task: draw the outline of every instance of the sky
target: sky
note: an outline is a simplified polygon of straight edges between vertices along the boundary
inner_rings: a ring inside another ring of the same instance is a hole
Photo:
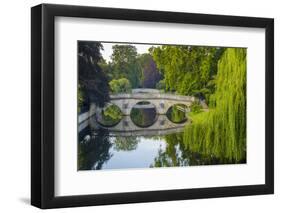
[[[112,51],[112,46],[117,45],[115,44],[123,45],[121,44],[127,45],[123,43],[103,43],[102,41],[102,43],[104,50],[101,51],[103,57],[107,62],[112,60],[110,58],[110,56],[112,55],[113,49]],[[158,46],[160,45],[156,45],[148,44],[150,45],[142,44],[136,44],[132,43],[131,45],[134,45],[137,49],[138,54],[148,53],[148,49],[153,46],[157,47]]]

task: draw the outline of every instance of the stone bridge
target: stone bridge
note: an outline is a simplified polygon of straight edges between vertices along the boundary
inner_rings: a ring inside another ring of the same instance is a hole
[[[157,112],[157,114],[166,114],[167,110],[172,106],[176,104],[182,104],[187,106],[188,107],[196,100],[195,97],[189,96],[183,96],[179,95],[156,92],[157,90],[153,92],[149,91],[152,89],[138,89],[138,91],[131,94],[124,94],[110,95],[110,104],[114,104],[119,107],[123,114],[124,115],[130,115],[132,109],[137,103],[142,102],[149,102],[151,107],[151,104],[154,105]]]
[[[96,130],[101,129],[105,129],[109,131],[110,135],[115,136],[127,137],[132,136],[150,136],[165,135],[182,131],[185,125],[189,123],[188,119],[186,122],[178,124],[179,123],[174,123],[169,120],[166,115],[158,115],[155,121],[151,126],[147,127],[140,127],[135,124],[132,120],[130,116],[123,116],[123,120],[122,118],[119,123],[114,126],[110,127],[106,127],[98,123],[95,117],[96,116],[93,116],[87,120],[85,124],[83,124],[84,122],[80,124],[82,128],[89,125],[91,129]]]

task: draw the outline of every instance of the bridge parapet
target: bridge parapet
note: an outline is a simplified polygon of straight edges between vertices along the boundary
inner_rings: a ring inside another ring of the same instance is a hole
[[[132,89],[132,93],[160,93],[160,90],[148,88],[139,88],[135,89]]]
[[[158,99],[168,100],[185,101],[193,102],[197,99],[195,97],[191,96],[186,96],[171,94],[163,93],[165,94],[157,93],[135,93],[131,94],[126,93],[122,94],[110,95],[110,99],[112,100],[121,99]]]
[[[155,106],[158,115],[159,114],[166,114],[167,110],[172,106],[178,104],[182,104],[188,106],[186,107],[190,107],[193,102],[196,101],[196,98],[192,96],[185,96],[172,94],[162,93],[135,93],[131,94],[127,93],[122,93],[124,94],[120,94],[110,95],[110,103],[118,106],[124,115],[130,115],[132,109],[137,103],[145,101],[150,102],[150,104]]]

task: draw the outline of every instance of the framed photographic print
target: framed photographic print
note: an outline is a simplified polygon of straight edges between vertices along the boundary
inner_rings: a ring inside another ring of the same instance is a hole
[[[31,204],[41,208],[51,208],[173,200],[267,194],[274,192],[274,20],[269,18],[261,18],[122,9],[42,4],[31,8],[31,18],[32,60],[31,67],[32,109]]]

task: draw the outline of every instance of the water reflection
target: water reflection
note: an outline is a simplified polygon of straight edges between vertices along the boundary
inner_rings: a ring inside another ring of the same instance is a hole
[[[122,168],[144,168],[164,166],[169,166],[169,164],[161,164],[160,161],[164,162],[164,158],[172,155],[170,150],[175,150],[173,156],[182,156],[179,144],[183,140],[174,140],[173,144],[168,144],[166,139],[170,134],[172,138],[182,138],[182,132],[186,122],[176,123],[171,122],[166,115],[158,115],[154,106],[147,102],[142,102],[135,105],[132,110],[130,116],[123,116],[120,109],[114,105],[107,106],[98,113],[80,125],[79,140],[79,170],[121,169]],[[181,160],[182,163],[173,163],[173,165],[183,166],[188,164],[186,160]],[[178,148],[171,149],[174,145]]]
[[[188,156],[185,155],[186,151],[183,144],[183,133],[179,133],[177,134],[173,134],[167,135],[164,137],[166,144],[165,150],[164,148],[160,148],[157,155],[154,159],[154,162],[149,166],[152,167],[165,167],[184,166],[188,166],[189,164],[189,160]]]
[[[187,115],[188,109],[184,106],[173,106],[168,110],[166,115],[158,115],[153,107],[149,104],[142,103],[133,108],[130,116],[124,116],[119,108],[114,105],[108,106],[94,116],[80,124],[79,129],[78,150],[78,170],[85,170],[117,169],[134,168],[170,167],[181,166],[206,165],[237,163],[231,159],[225,158],[224,153],[229,151],[225,150],[231,147],[226,144],[222,144],[217,151],[222,153],[221,157],[218,155],[207,154],[203,152],[196,152],[184,143],[184,128],[189,122]],[[205,146],[203,141],[201,141],[201,146]],[[245,159],[241,159],[241,163],[245,162]]]
[[[108,136],[108,131],[106,130],[99,130],[97,135],[93,136],[91,135],[92,131],[88,126],[87,128],[80,132],[79,135],[80,142],[78,145],[78,169],[81,170],[100,170],[107,161],[111,159],[112,155],[113,154],[109,152],[112,146],[113,145]]]
[[[96,118],[97,122],[106,127],[114,126],[118,124],[122,118],[122,113],[118,106],[114,105],[115,104],[111,104],[101,109],[100,108],[97,114],[96,112]]]
[[[219,158],[209,155],[190,151],[184,144],[184,139],[183,132],[173,133],[160,136],[111,136],[109,130],[94,130],[88,127],[79,133],[79,144],[78,169],[83,170],[119,169],[132,168],[172,167],[203,165],[228,164],[235,163],[223,157]],[[242,160],[241,164],[246,162]]]
[[[114,150],[119,151],[129,151],[136,150],[137,148],[138,143],[140,142],[140,138],[136,137],[115,137],[113,141],[114,143]]]
[[[182,104],[176,104],[169,108],[166,114],[169,120],[175,123],[182,123],[187,121],[187,114],[189,110],[188,111],[188,107]]]
[[[144,127],[143,128],[151,126],[155,122],[157,118],[157,114],[155,106],[153,105],[149,102],[139,102],[133,107],[131,111],[130,116],[134,124],[140,127]]]

